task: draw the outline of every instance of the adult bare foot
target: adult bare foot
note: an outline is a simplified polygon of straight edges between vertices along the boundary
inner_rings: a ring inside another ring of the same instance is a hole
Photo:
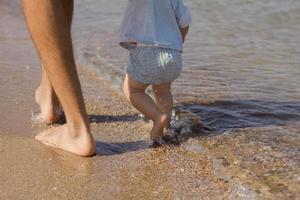
[[[67,124],[60,126],[51,128],[40,133],[35,137],[35,139],[48,146],[62,149],[70,152],[80,156],[91,156],[95,154],[95,142],[89,131],[85,130],[81,131],[80,135],[78,130],[71,130],[68,126],[68,124]]]
[[[49,91],[49,89],[42,88],[42,86],[39,86],[36,91],[35,94],[35,98],[36,102],[40,107],[41,112],[40,113],[33,116],[32,115],[32,120],[35,122],[49,124],[55,123],[61,121],[63,121],[64,117],[64,114],[60,104],[58,100],[53,91]]]

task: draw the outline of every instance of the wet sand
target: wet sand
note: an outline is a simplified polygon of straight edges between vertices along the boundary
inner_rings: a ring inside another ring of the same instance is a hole
[[[120,95],[111,90],[111,83],[99,79],[99,72],[89,71],[83,66],[78,65],[81,80],[93,134],[97,142],[97,155],[91,158],[81,158],[60,150],[44,146],[33,139],[35,134],[40,130],[46,128],[30,122],[31,111],[38,111],[34,101],[34,91],[40,78],[39,65],[36,53],[21,18],[0,9],[3,17],[13,21],[12,25],[6,28],[5,20],[0,20],[0,94],[0,199],[252,199],[297,199],[300,195],[299,180],[299,157],[300,127],[299,120],[289,121],[288,125],[279,125],[270,123],[259,127],[246,127],[228,129],[222,134],[192,138],[180,147],[167,147],[156,149],[147,148],[150,143],[148,134],[151,127],[138,118],[137,113]]]
[[[97,141],[97,155],[91,158],[80,158],[57,149],[47,147],[37,142],[33,139],[36,132],[44,128],[31,123],[30,119],[31,111],[34,107],[33,95],[39,79],[39,69],[37,57],[29,38],[25,39],[18,43],[8,38],[1,44],[1,49],[7,49],[2,54],[5,59],[1,61],[1,69],[6,69],[1,72],[1,92],[2,96],[1,103],[1,110],[0,159],[0,199],[142,199],[192,199],[198,199],[200,194],[202,199],[222,199],[227,196],[228,184],[220,180],[212,174],[212,165],[206,155],[189,155],[180,148],[174,148],[148,149],[150,142],[148,136],[151,124],[146,124],[137,116],[137,112],[132,109],[124,100],[108,89],[107,83],[101,81],[92,73],[79,69],[88,111],[91,123],[92,131]],[[13,58],[18,57],[18,62]]]
[[[21,19],[16,17],[14,27],[11,31],[1,32],[1,41],[0,45],[1,53],[0,67],[1,71],[1,96],[0,103],[1,107],[0,146],[0,199],[142,199],[200,199],[224,199],[228,194],[228,184],[218,178],[212,174],[212,164],[206,155],[187,155],[188,153],[180,148],[169,147],[157,149],[148,149],[150,125],[139,119],[136,112],[121,98],[108,88],[109,84],[99,80],[97,76],[79,66],[80,76],[91,124],[93,134],[97,142],[97,155],[91,158],[81,158],[57,149],[47,147],[35,141],[33,136],[40,130],[45,128],[30,122],[31,111],[39,111],[34,103],[34,91],[40,78],[38,58]],[[15,36],[13,31],[23,29],[21,35]]]

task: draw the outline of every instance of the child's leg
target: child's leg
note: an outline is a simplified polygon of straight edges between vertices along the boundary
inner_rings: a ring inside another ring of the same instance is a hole
[[[161,112],[160,110],[152,99],[149,95],[145,93],[145,90],[149,84],[144,84],[136,81],[126,74],[124,82],[124,86],[123,89],[126,96],[133,106],[147,117],[151,119],[153,122],[153,127],[151,131],[150,136],[152,140],[158,141],[161,135],[162,135],[163,129],[166,123],[168,123],[168,116]]]
[[[173,106],[173,98],[171,92],[171,83],[166,83],[162,84],[154,85],[152,86],[156,102],[156,103],[161,111],[161,112],[165,113],[168,117],[168,122],[165,127],[165,128],[169,128],[169,124],[171,116],[171,114]]]

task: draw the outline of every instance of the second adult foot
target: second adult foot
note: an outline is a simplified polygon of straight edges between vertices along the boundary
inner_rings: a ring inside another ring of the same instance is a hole
[[[40,133],[35,137],[35,139],[48,146],[58,148],[75,154],[81,156],[91,156],[95,154],[95,142],[91,134],[87,131],[81,132],[82,133],[77,133],[77,137],[73,137],[74,133],[74,132],[71,133],[69,128],[67,124],[60,126],[51,128]]]
[[[66,123],[65,115],[63,111],[58,111],[54,113],[56,114],[45,114],[41,112],[40,113],[36,113],[32,112],[31,121],[36,124],[41,124],[50,125],[55,123],[62,124]]]
[[[51,124],[59,122],[64,122],[65,118],[63,110],[61,107],[59,102],[53,91],[42,90],[41,86],[36,90],[35,97],[36,102],[40,107],[41,112],[32,116],[32,120],[37,123]]]

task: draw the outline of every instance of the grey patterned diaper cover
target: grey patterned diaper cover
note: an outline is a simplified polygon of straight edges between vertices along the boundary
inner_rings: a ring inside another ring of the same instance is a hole
[[[126,68],[126,72],[128,73],[130,77],[139,82],[147,84],[155,84],[166,83],[174,81],[180,75],[182,67],[182,58],[181,53],[179,50],[164,48],[148,46],[137,46],[131,50],[130,54],[129,63]]]

